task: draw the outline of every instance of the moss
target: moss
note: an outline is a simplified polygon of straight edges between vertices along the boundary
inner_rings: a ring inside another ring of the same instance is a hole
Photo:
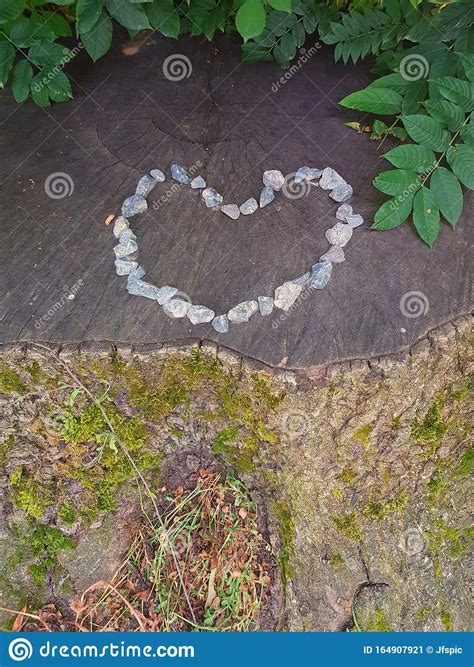
[[[46,508],[51,499],[51,491],[46,485],[36,483],[34,479],[25,474],[23,466],[18,466],[11,475],[9,482],[14,504],[19,508],[25,511],[32,518],[39,519],[43,516]]]
[[[400,490],[393,498],[387,501],[369,501],[365,506],[363,510],[364,516],[369,520],[380,522],[386,519],[392,514],[402,512],[406,506],[408,498],[407,494],[404,490]]]
[[[348,485],[350,485],[358,476],[358,474],[353,470],[349,467],[347,467],[339,474],[338,478],[344,483]]]
[[[349,514],[334,517],[333,520],[339,533],[352,541],[357,542],[362,541],[362,536],[359,527],[357,516],[355,510]]]
[[[380,608],[376,608],[373,613],[368,620],[366,630],[370,632],[391,632],[391,629],[386,619],[384,611]]]
[[[443,569],[440,560],[435,558],[433,568],[434,576],[437,578],[441,578],[443,573]]]
[[[344,564],[344,560],[339,552],[330,555],[329,558],[329,563],[334,570],[339,570],[342,566]]]
[[[67,503],[63,503],[59,508],[57,513],[58,517],[64,524],[68,525],[72,525],[76,518],[76,514],[74,509],[71,505]]]
[[[26,391],[26,387],[17,372],[2,359],[0,359],[0,393],[13,393],[24,394]]]
[[[443,609],[440,612],[440,619],[444,627],[447,632],[452,632],[453,630],[453,623],[451,614],[447,611],[447,610]]]
[[[453,560],[458,560],[469,551],[474,531],[470,528],[462,529],[452,526],[447,525],[442,519],[438,519],[430,530],[427,531],[429,549],[433,556],[438,556],[444,552]]]
[[[42,585],[46,582],[47,572],[58,567],[57,555],[61,551],[74,548],[76,543],[74,539],[64,534],[56,527],[47,526],[32,520],[27,529],[23,528],[15,527],[14,530],[19,542],[22,547],[21,560],[35,560],[29,566],[28,570],[32,580],[35,584]]]
[[[411,430],[412,437],[416,443],[431,445],[434,449],[440,444],[449,426],[442,418],[442,411],[444,400],[440,397],[430,407],[424,419],[421,421],[416,420],[413,424]]]
[[[278,561],[283,591],[285,594],[288,581],[292,573],[291,562],[294,552],[294,535],[295,529],[293,520],[288,503],[285,501],[278,501],[273,504],[272,509],[274,515],[278,523],[278,529],[280,540],[280,549],[278,557]]]
[[[8,454],[13,448],[15,445],[15,439],[13,436],[9,436],[6,440],[0,443],[0,467],[4,464],[7,458]]]
[[[366,424],[358,429],[353,435],[352,438],[353,441],[357,441],[365,447],[367,447],[369,443],[369,439],[372,432],[373,428],[370,424]]]
[[[31,365],[25,366],[25,370],[30,376],[32,382],[35,386],[41,381],[43,375],[40,364],[35,360]]]
[[[474,471],[474,447],[471,445],[469,445],[462,455],[460,460],[455,470],[455,474],[461,476],[468,475],[472,475]]]
[[[419,609],[418,609],[416,613],[415,614],[415,618],[418,622],[422,623],[427,619],[429,615],[429,611],[427,608],[423,607]]]

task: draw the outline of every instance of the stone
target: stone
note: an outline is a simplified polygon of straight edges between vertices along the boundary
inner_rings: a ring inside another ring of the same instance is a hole
[[[202,197],[205,202],[206,206],[209,208],[217,206],[221,204],[223,200],[223,198],[214,188],[210,187],[202,190]]]
[[[214,319],[215,315],[214,311],[202,305],[192,305],[187,313],[188,318],[193,325],[210,322]]]
[[[296,172],[294,178],[294,183],[299,183],[303,181],[303,180],[307,180],[310,170],[310,168],[306,166],[302,167],[300,167]]]
[[[117,258],[124,258],[132,254],[138,250],[138,246],[136,242],[132,239],[124,243],[117,244],[114,248],[114,252]]]
[[[287,281],[275,289],[274,306],[285,311],[289,310],[303,290],[302,286],[291,281]]]
[[[353,209],[351,205],[349,204],[343,204],[337,208],[336,213],[336,215],[335,213],[337,219],[343,222],[346,222],[347,217],[353,214]]]
[[[338,222],[332,227],[326,231],[325,235],[330,244],[333,245],[342,247],[345,246],[352,236],[353,232],[352,228],[349,225]]]
[[[308,174],[306,178],[307,181],[315,180],[320,178],[322,174],[322,170],[315,168],[310,168]]]
[[[272,297],[264,296],[258,296],[258,304],[261,316],[266,316],[270,315],[273,311],[274,307],[274,302]]]
[[[304,287],[307,285],[311,276],[311,274],[309,271],[297,278],[292,280],[291,282],[293,282]]]
[[[309,287],[315,289],[323,289],[328,283],[330,279],[332,270],[332,265],[330,261],[325,261],[323,262],[317,263],[311,267],[311,276],[309,284]]]
[[[359,214],[353,214],[355,215],[350,215],[346,217],[346,222],[350,227],[354,228],[359,226],[363,224],[365,222],[364,221],[363,217]]]
[[[133,280],[127,280],[127,291],[132,295],[142,296],[147,298],[152,299],[158,300],[160,293],[160,289],[153,285],[136,278]]]
[[[229,321],[242,323],[243,322],[248,322],[250,318],[258,309],[258,305],[257,301],[253,300],[248,300],[240,303],[234,307],[229,310],[227,314]]]
[[[144,277],[146,273],[143,267],[142,266],[138,266],[137,268],[132,271],[129,275],[127,280],[127,284],[131,282],[135,281]]]
[[[321,177],[319,181],[319,185],[322,189],[327,190],[332,190],[341,184],[345,183],[344,179],[334,170],[328,167],[322,171]]]
[[[232,219],[237,219],[240,215],[240,211],[239,207],[235,204],[230,204],[226,205],[222,205],[220,210],[225,214]]]
[[[348,200],[352,197],[353,193],[353,188],[345,182],[338,185],[330,192],[329,197],[333,199],[334,201],[339,202],[343,202]]]
[[[129,228],[129,224],[127,219],[126,218],[122,216],[118,216],[114,222],[113,233],[116,238],[118,238],[122,232]]]
[[[228,319],[227,315],[223,314],[216,317],[212,320],[212,325],[215,330],[220,333],[227,333],[229,328]]]
[[[267,186],[271,188],[276,191],[279,191],[283,185],[285,180],[283,175],[281,171],[277,170],[266,170],[263,175],[263,182],[264,186]]]
[[[247,200],[239,207],[240,211],[243,215],[249,215],[253,213],[257,210],[258,206],[257,202],[254,198],[250,198]]]
[[[165,180],[165,174],[159,169],[155,168],[150,171],[150,175],[158,182],[164,182]]]
[[[173,318],[182,318],[186,316],[191,306],[189,302],[179,298],[172,298],[163,305],[164,310],[167,315]]]
[[[137,261],[132,261],[127,259],[117,258],[114,263],[115,263],[116,271],[117,275],[122,276],[130,274],[133,270],[137,269],[138,265]]]
[[[206,188],[206,181],[201,177],[203,176],[198,176],[194,178],[193,178],[190,184],[191,188],[194,189],[202,189]]]
[[[274,190],[268,186],[265,186],[262,190],[260,196],[260,200],[259,202],[260,208],[263,208],[274,200],[275,198]]]
[[[148,207],[147,203],[144,197],[135,194],[127,198],[124,202],[122,208],[122,214],[125,218],[129,218],[142,213],[146,211]]]
[[[163,306],[169,302],[172,298],[178,291],[178,289],[174,287],[168,286],[164,286],[159,288],[159,292],[157,295],[156,299],[158,302],[158,304]]]
[[[171,164],[171,174],[173,179],[182,184],[189,184],[189,175],[186,169],[180,165],[176,164]]]
[[[319,262],[325,262],[340,263],[345,261],[345,255],[343,250],[341,246],[334,245],[325,253],[320,257]]]
[[[151,192],[157,184],[157,181],[153,178],[145,174],[139,181],[136,188],[136,194],[143,197],[147,197]]]
[[[125,244],[129,242],[130,241],[135,241],[138,239],[137,238],[133,231],[129,228],[127,228],[120,234],[119,238],[119,242],[123,244]]]

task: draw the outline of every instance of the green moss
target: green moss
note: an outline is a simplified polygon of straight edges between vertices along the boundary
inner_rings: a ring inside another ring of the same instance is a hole
[[[376,608],[373,613],[368,620],[367,623],[366,631],[373,632],[391,632],[391,629],[386,619],[384,611],[380,608]]]
[[[63,503],[59,508],[57,513],[58,517],[63,523],[67,525],[71,525],[75,522],[76,516],[75,510],[71,505],[67,503]]]
[[[460,460],[456,468],[455,473],[460,476],[468,475],[472,475],[474,472],[474,447],[471,445],[469,445],[462,455]]]
[[[278,561],[283,591],[285,594],[288,581],[292,573],[291,562],[294,552],[294,535],[295,529],[293,520],[288,503],[285,501],[278,501],[273,504],[272,511],[278,523],[278,528],[280,540],[280,549],[278,557]]]
[[[442,410],[444,402],[443,398],[438,398],[429,409],[424,419],[421,421],[416,420],[412,426],[411,430],[411,434],[414,441],[420,444],[428,444],[435,448],[440,444],[449,426],[442,418]]]
[[[358,476],[358,474],[353,470],[349,467],[347,467],[339,474],[338,478],[344,483],[348,485],[350,485]]]
[[[51,502],[51,492],[48,486],[36,483],[35,480],[24,473],[23,466],[18,466],[10,476],[9,483],[13,501],[16,506],[26,512],[32,518],[39,519],[43,516],[48,503]]]
[[[423,607],[418,610],[415,614],[415,618],[418,622],[422,623],[427,619],[429,615],[429,611],[427,608]]]
[[[364,508],[363,513],[365,517],[369,520],[380,522],[384,520],[394,513],[401,513],[405,508],[407,503],[408,497],[404,490],[400,490],[395,497],[387,501],[369,501]]]
[[[444,627],[447,632],[452,632],[453,630],[453,623],[451,614],[447,611],[447,610],[443,609],[440,612],[440,619]]]
[[[8,454],[13,448],[15,444],[15,440],[13,436],[9,436],[6,440],[0,443],[0,467],[4,464],[7,458]]]
[[[329,563],[334,570],[339,570],[342,566],[344,564],[344,560],[339,552],[337,552],[333,554],[330,554],[329,559]]]
[[[462,529],[452,526],[447,525],[441,518],[435,522],[433,527],[426,533],[428,538],[429,550],[434,556],[438,556],[446,551],[448,556],[454,560],[457,560],[467,553],[468,553],[471,545],[474,531],[470,528]]]
[[[58,563],[57,559],[58,553],[64,550],[75,548],[75,540],[61,532],[57,527],[52,527],[32,520],[27,528],[13,527],[12,529],[22,547],[21,552],[21,561],[28,560],[33,560],[28,569],[32,580],[35,584],[44,585],[49,570],[58,569]]]
[[[13,393],[24,394],[26,391],[26,386],[17,373],[2,359],[0,359],[0,393]]]
[[[32,381],[35,385],[40,382],[43,375],[41,368],[39,363],[35,360],[33,363],[25,367],[25,371],[29,374]]]
[[[441,578],[443,573],[443,569],[441,563],[438,558],[434,560],[433,570],[435,577],[440,578]]]
[[[357,542],[361,541],[362,537],[359,526],[356,512],[354,511],[349,514],[334,517],[333,520],[339,533],[352,541]]]
[[[371,435],[373,428],[370,424],[366,424],[358,429],[352,436],[352,440],[360,442],[364,447],[367,447],[369,443],[369,439]]]

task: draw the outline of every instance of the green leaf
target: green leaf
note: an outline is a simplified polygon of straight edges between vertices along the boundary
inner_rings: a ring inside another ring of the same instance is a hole
[[[399,112],[401,108],[402,98],[400,94],[393,90],[386,88],[372,88],[370,87],[350,94],[340,101],[340,104],[345,107],[376,114],[387,115],[393,115]]]
[[[465,115],[463,109],[458,105],[445,100],[434,100],[429,99],[423,102],[423,104],[432,118],[448,126],[449,130],[454,132],[458,130],[464,121]]]
[[[415,194],[413,209],[413,221],[416,229],[419,235],[426,244],[431,248],[439,233],[440,223],[440,212],[434,196],[429,188],[423,187]]]
[[[446,155],[448,163],[459,180],[463,185],[472,190],[474,189],[474,149],[469,146],[462,144],[450,148]]]
[[[154,0],[153,4],[148,4],[147,9],[148,17],[153,28],[158,29],[165,37],[178,38],[180,31],[180,20],[172,0]]]
[[[0,42],[0,88],[3,88],[6,83],[8,79],[9,73],[12,67],[15,55],[15,49],[8,41]]]
[[[446,99],[459,105],[466,111],[470,111],[474,109],[474,83],[451,77],[443,77],[441,78],[433,79],[431,83]]]
[[[30,84],[33,77],[33,72],[31,64],[27,60],[23,59],[14,66],[12,76],[12,88],[14,99],[19,103],[26,100],[30,91]]]
[[[50,105],[49,100],[49,96],[48,89],[46,85],[43,80],[43,72],[40,72],[33,77],[30,88],[32,97],[34,102],[38,105],[42,107],[46,107]]]
[[[466,144],[472,148],[474,148],[474,126],[471,121],[471,125],[464,127],[460,130],[460,135],[465,144]]]
[[[403,169],[407,169],[422,173],[427,171],[434,166],[436,162],[436,158],[434,153],[426,147],[414,144],[407,144],[409,145],[400,146],[390,150],[383,157],[387,160],[394,166]]]
[[[146,14],[142,7],[136,3],[131,3],[130,0],[106,0],[106,6],[109,13],[124,27],[133,30],[139,30],[148,29],[151,27]]]
[[[374,223],[371,227],[372,229],[381,230],[389,230],[397,227],[406,221],[411,212],[413,203],[413,195],[409,195],[407,198],[401,197],[391,199],[384,203],[376,212],[374,218]]]
[[[436,121],[430,117],[419,114],[404,116],[402,118],[403,125],[411,138],[418,143],[428,148],[441,153],[447,149],[451,138],[448,132]]]
[[[265,26],[265,12],[263,4],[261,0],[246,0],[240,7],[236,15],[236,26],[238,31],[245,41],[260,34],[263,30]]]
[[[57,71],[55,72],[51,72],[53,76],[49,77],[47,86],[49,95],[52,101],[57,102],[65,101],[73,96],[70,82],[67,76],[61,71]]]
[[[106,13],[104,11],[93,27],[87,32],[80,35],[80,37],[86,51],[93,61],[95,62],[107,52],[111,45],[113,28],[112,22]]]
[[[13,20],[22,14],[25,9],[26,5],[26,0],[1,0],[0,5],[0,24],[6,23]]]
[[[414,193],[417,188],[421,183],[420,177],[414,172],[409,170],[399,169],[397,170],[390,170],[382,172],[374,179],[373,184],[377,189],[386,194],[394,196],[399,195],[405,192],[406,194]]]
[[[457,53],[463,67],[465,75],[468,80],[472,82],[474,81],[474,55],[466,53]]]
[[[382,87],[391,89],[401,93],[405,91],[409,85],[409,81],[403,78],[399,72],[394,72],[387,75],[379,77],[369,84],[368,88],[378,88]]]
[[[101,15],[104,3],[104,0],[78,0],[76,11],[77,31],[82,35],[90,30],[96,23]]]
[[[71,28],[69,24],[63,16],[56,12],[50,11],[44,11],[41,16],[44,22],[48,27],[49,29],[53,31],[56,37],[65,37],[72,35]]]
[[[273,60],[271,53],[268,49],[258,44],[254,41],[250,41],[241,45],[242,59],[244,62],[259,61],[269,61]],[[277,86],[277,83],[272,85]]]
[[[291,11],[291,0],[268,0],[268,4],[275,9],[290,13]]]
[[[68,48],[58,43],[50,42],[42,42],[44,43],[32,45],[29,50],[28,55],[28,59],[35,64],[41,66],[52,65],[52,66],[64,64],[70,59],[72,55]]]
[[[454,227],[460,216],[463,209],[463,192],[458,180],[454,174],[449,170],[443,167],[439,167],[432,174],[430,183],[430,187],[436,202],[444,218]]]
[[[18,48],[25,48],[44,41],[52,41],[56,38],[54,32],[51,30],[43,23],[39,24],[32,21],[24,21],[13,26],[10,33],[10,39]]]

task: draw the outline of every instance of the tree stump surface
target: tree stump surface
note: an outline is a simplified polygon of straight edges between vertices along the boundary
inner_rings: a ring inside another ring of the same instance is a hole
[[[380,159],[377,143],[343,125],[361,115],[338,107],[338,100],[371,81],[368,65],[348,66],[333,62],[332,50],[321,46],[298,70],[286,73],[273,63],[241,64],[237,40],[224,36],[211,45],[197,39],[167,40],[154,35],[131,42],[121,32],[108,55],[94,65],[82,52],[68,65],[75,93],[72,101],[42,110],[30,101],[18,107],[7,93],[2,94],[0,115],[4,142],[1,165],[3,227],[2,266],[6,279],[0,325],[1,342],[41,341],[58,344],[108,341],[133,345],[210,341],[269,365],[300,369],[351,359],[371,358],[407,349],[429,331],[470,311],[472,304],[472,269],[468,259],[473,240],[472,197],[466,193],[464,213],[454,232],[445,223],[432,252],[416,237],[410,224],[382,234],[368,230],[374,213],[384,198],[370,183],[375,175],[389,164]],[[103,223],[110,213],[119,213],[122,201],[133,192],[139,178],[155,166],[167,171],[167,181],[154,189],[148,212],[131,223],[139,239],[140,259],[152,284],[171,285],[221,314],[240,301],[269,294],[284,281],[301,275],[329,248],[323,233],[333,224],[336,205],[323,190],[313,187],[307,197],[291,200],[280,195],[271,205],[234,222],[219,212],[206,209],[198,193],[182,187],[170,192],[169,166],[173,161],[188,167],[200,163],[198,172],[223,194],[226,203],[241,202],[260,193],[263,170],[277,168],[288,174],[303,165],[334,168],[354,187],[353,208],[366,219],[346,248],[346,262],[336,265],[328,287],[299,300],[291,314],[276,311],[269,317],[254,316],[248,324],[232,325],[228,334],[217,334],[210,325],[192,326],[188,320],[171,320],[154,302],[127,294],[124,279],[115,275],[112,228]],[[193,69],[189,77],[175,83],[163,77],[164,58],[177,52],[188,57]],[[45,179],[56,171],[70,175],[75,188],[70,196],[54,200],[45,195]],[[424,295],[424,315],[407,318],[399,304],[410,291]]]

